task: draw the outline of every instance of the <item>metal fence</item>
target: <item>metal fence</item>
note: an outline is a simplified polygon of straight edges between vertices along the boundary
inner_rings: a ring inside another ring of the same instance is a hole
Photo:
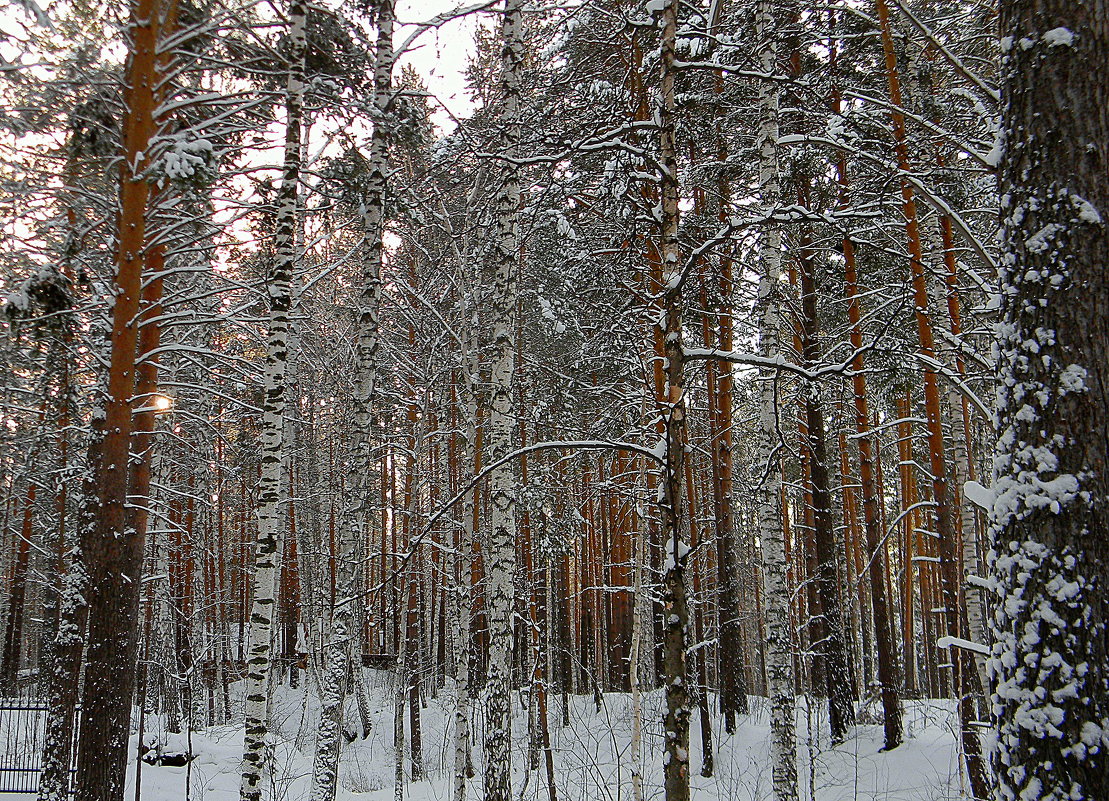
[[[34,696],[21,694],[14,696],[0,696],[0,800],[4,794],[36,794],[39,788],[47,713],[48,708],[44,700]]]

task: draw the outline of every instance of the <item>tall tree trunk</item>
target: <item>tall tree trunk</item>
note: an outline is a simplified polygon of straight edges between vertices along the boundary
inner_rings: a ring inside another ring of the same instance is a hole
[[[71,771],[75,741],[76,715],[80,685],[79,680],[88,616],[87,603],[90,573],[83,555],[83,546],[90,543],[95,517],[96,492],[95,482],[103,452],[103,424],[94,418],[87,453],[87,477],[82,486],[82,505],[78,525],[79,543],[65,555],[66,566],[59,595],[58,629],[48,666],[48,710],[45,728],[42,768],[39,785],[39,801],[67,801],[70,796]]]
[[[164,10],[161,0],[138,0],[131,8],[131,51],[129,59],[124,126],[124,157],[121,164],[119,229],[107,392],[101,438],[95,436],[90,452],[93,479],[80,550],[88,571],[84,597],[88,608],[78,611],[81,601],[69,607],[70,617],[62,623],[66,638],[89,619],[88,648],[83,688],[83,710],[76,778],[76,797],[85,801],[110,801],[123,793],[127,740],[135,675],[134,651],[137,632],[137,603],[143,548],[141,533],[129,530],[130,450],[143,264],[146,241],[146,214],[150,188],[145,175],[155,124],[156,46]],[[54,679],[76,681],[77,666],[69,664]],[[79,649],[62,648],[63,660],[79,655]],[[146,499],[132,499],[143,505]]]
[[[661,395],[656,399],[663,421],[664,463],[662,467],[660,517],[664,557],[662,584],[663,624],[662,677],[666,695],[665,724],[664,783],[666,801],[686,801],[689,797],[689,725],[691,706],[686,652],[689,622],[686,576],[689,547],[685,533],[684,488],[687,433],[684,390],[682,272],[678,239],[680,219],[677,152],[675,138],[675,50],[679,0],[669,0],[662,10],[660,77],[661,95],[658,111],[659,150],[662,164],[660,246],[663,271],[661,286],[662,313],[656,324],[663,347],[664,382]]]
[[[989,662],[993,713],[999,736],[993,759],[997,782],[994,799],[1109,798],[1109,578],[1106,531],[1109,526],[1109,394],[1109,236],[1105,225],[1109,209],[1109,1],[1097,0],[1079,4],[1065,0],[1002,0],[1001,9],[1004,152],[1000,171],[1004,240],[999,281],[1001,308],[997,451],[994,462],[991,574],[998,597],[990,627],[994,641]]]
[[[269,317],[261,441],[261,471],[258,494],[258,536],[254,556],[253,594],[246,657],[247,672],[244,693],[245,733],[240,794],[242,801],[260,801],[268,768],[266,742],[269,729],[270,682],[273,653],[273,631],[276,606],[275,590],[288,490],[284,480],[285,415],[287,403],[287,371],[290,333],[291,281],[297,258],[298,187],[300,178],[306,35],[306,7],[301,0],[289,1],[288,74],[285,101],[286,124],[282,181],[278,195],[275,237],[275,254],[268,282]]]
[[[701,741],[701,777],[712,777],[714,769],[714,759],[711,726],[708,672],[706,646],[697,647],[695,658],[697,687],[696,693]],[[698,521],[697,485],[694,479],[693,459],[686,457],[685,462],[685,486],[690,538],[690,548],[695,552],[701,551],[703,534]],[[704,621],[708,614],[707,603],[702,602],[694,617],[692,631],[695,643],[703,643],[705,639]],[[691,565],[693,598],[702,598],[701,572],[695,560]]]
[[[139,406],[133,409],[130,479],[129,484],[128,528],[132,533],[131,549],[136,549],[126,557],[135,566],[135,573],[141,577],[143,573],[144,551],[149,521],[150,491],[154,469],[153,450],[156,412],[170,409],[168,399],[164,407],[159,403],[165,398],[158,395],[158,363],[157,352],[160,342],[161,299],[163,287],[165,246],[161,241],[148,247],[145,256],[144,272],[146,276],[142,290],[134,402]],[[123,601],[127,609],[134,608],[136,621],[139,616],[141,602],[146,604],[141,637],[143,652],[141,669],[137,669],[140,713],[139,737],[141,742],[146,706],[151,700],[156,704],[161,700],[161,670],[150,670],[150,639],[157,634],[152,629],[155,587],[146,587],[144,599],[142,582],[136,582],[136,586],[127,585]],[[155,537],[151,535],[147,574],[159,575],[159,552]],[[136,663],[139,640],[137,638],[126,657],[128,665]],[[136,762],[136,783],[141,782],[141,769]]]
[[[511,801],[511,700],[516,547],[516,518],[513,466],[506,464],[490,472],[489,556],[486,562],[489,645],[486,696],[484,794],[486,801]],[[492,331],[488,440],[491,458],[500,458],[514,449],[514,406],[515,338],[519,252],[518,215],[520,200],[520,168],[516,162],[505,162],[500,173],[500,185],[496,194],[495,224],[488,262],[489,322]],[[501,153],[510,158],[517,157],[521,132],[520,102],[523,65],[522,0],[505,0],[501,30],[500,97]]]
[[[313,771],[312,801],[330,801],[335,797],[343,713],[348,675],[352,662],[352,643],[359,641],[355,611],[360,573],[355,556],[368,538],[367,528],[371,520],[370,499],[372,461],[373,407],[377,392],[380,317],[383,277],[383,244],[387,182],[387,162],[391,128],[393,49],[393,0],[384,0],[376,9],[377,38],[374,79],[374,102],[377,112],[371,142],[368,186],[362,209],[365,251],[358,308],[352,440],[344,481],[347,503],[341,514],[336,573],[337,600],[333,609],[320,691],[321,706]],[[362,671],[360,653],[353,660],[353,670]]]
[[[923,377],[931,479],[940,558],[941,588],[950,634],[958,637],[967,631],[966,611],[963,599],[956,531],[953,515],[953,499],[949,481],[943,434],[937,372],[926,365]],[[973,655],[964,649],[957,649],[952,653],[953,681],[959,706],[961,729],[961,742],[972,789],[977,797],[983,797],[987,791],[985,769],[977,730],[974,725],[976,716],[974,696],[979,681]],[[928,314],[929,302],[920,231],[912,185],[906,176],[901,178],[901,187],[916,319],[921,355],[927,363],[936,361],[933,334]],[[911,169],[899,74],[886,0],[876,0],[890,97],[895,150],[899,169],[907,176]]]
[[[537,710],[539,730],[543,755],[548,796],[548,801],[557,801],[557,793],[553,753],[551,745],[548,710],[553,668],[552,649],[552,632],[551,628],[554,605],[552,578],[551,557],[547,554],[543,571],[543,603],[541,652],[537,655],[542,667],[542,678],[537,690]]]
[[[60,321],[57,345],[57,363],[55,368],[59,377],[57,393],[55,401],[57,440],[54,505],[56,524],[43,536],[46,582],[42,611],[41,651],[39,657],[39,673],[44,673],[55,666],[54,652],[60,623],[61,594],[67,568],[66,557],[68,526],[68,486],[73,477],[69,454],[70,436],[70,425],[75,413],[75,399],[71,384],[74,367],[72,356],[75,331],[74,319],[67,316]],[[40,692],[47,689],[48,682],[39,680]]]
[[[21,659],[26,592],[26,582],[30,558],[32,533],[33,509],[38,488],[32,481],[28,485],[19,535],[15,539],[15,553],[10,582],[3,657],[3,672],[0,678],[0,689],[16,694],[19,667]]]
[[[901,676],[893,648],[890,611],[885,579],[888,570],[883,535],[880,508],[881,487],[875,473],[874,441],[870,433],[868,400],[864,364],[861,317],[853,242],[845,237],[843,244],[845,259],[845,283],[848,300],[848,315],[852,326],[850,339],[856,355],[853,361],[852,390],[859,457],[859,470],[863,504],[863,524],[866,548],[867,570],[878,663],[878,672],[884,720],[884,750],[891,750],[902,743],[902,719],[900,699]],[[903,568],[911,576],[911,564],[906,563]],[[911,607],[902,612],[906,615],[912,616]]]
[[[953,502],[958,513],[955,521],[962,548],[957,555],[964,584],[962,597],[965,610],[966,636],[975,643],[984,644],[987,640],[985,615],[986,611],[981,588],[970,583],[968,576],[979,576],[981,572],[979,539],[980,517],[977,506],[971,502],[964,490],[967,483],[976,479],[973,461],[973,428],[968,398],[953,383],[948,391],[949,407],[952,411]],[[951,334],[958,339],[962,334],[959,307],[957,263],[949,217],[941,217],[941,235],[946,269],[947,306]],[[984,654],[973,653],[969,655],[977,675],[977,684],[985,690],[988,686]],[[957,350],[954,359],[958,377],[965,382],[966,376],[965,358]],[[941,158],[938,166],[944,166]]]
[[[630,744],[632,795],[633,801],[643,801],[643,785],[642,742],[643,732],[642,697],[640,675],[644,631],[649,622],[645,619],[649,611],[646,595],[643,591],[643,575],[647,568],[648,532],[647,515],[638,519],[639,524],[635,534],[636,540],[634,548],[632,629],[629,658],[629,678],[632,706],[631,736]],[[645,486],[645,470],[641,467],[640,474]]]
[[[763,598],[766,622],[766,677],[771,709],[771,740],[772,786],[776,801],[796,801],[798,794],[797,782],[793,642],[790,617],[792,595],[788,578],[788,559],[781,504],[782,476],[779,452],[777,378],[772,370],[761,370],[756,470],[761,472],[756,490],[764,586]],[[759,329],[759,356],[771,359],[780,357],[780,286],[782,234],[779,227],[771,222],[762,230],[758,257],[760,268],[758,299]],[[759,198],[765,212],[771,212],[780,201],[779,161],[778,154],[780,89],[777,82],[765,81],[760,84],[760,122],[756,141],[759,152]],[[761,0],[756,9],[756,27],[760,49],[759,62],[761,71],[771,76],[778,73],[777,34],[773,2]]]
[[[748,713],[747,685],[744,673],[744,644],[740,624],[741,586],[739,555],[739,539],[736,532],[734,486],[733,389],[732,366],[720,360],[717,364],[716,409],[718,436],[715,442],[713,463],[719,474],[717,537],[718,582],[720,586],[720,658],[719,662],[721,705],[725,720],[725,730],[730,734],[735,732],[735,713]],[[721,258],[719,268],[720,315],[718,348],[726,353],[734,350],[734,329],[731,308],[734,282],[732,260],[726,256]],[[723,200],[720,213],[724,223],[727,211]],[[722,151],[720,155],[722,162],[726,154]],[[721,190],[728,186],[722,180]]]
[[[888,570],[881,520],[881,487],[875,472],[874,440],[871,435],[863,340],[862,317],[858,283],[854,241],[847,235],[842,239],[845,290],[848,301],[848,316],[851,327],[849,338],[855,355],[852,361],[852,392],[859,457],[859,474],[862,494],[863,518],[869,590],[872,610],[884,728],[884,750],[891,750],[902,743],[903,733],[900,691],[902,679],[893,646],[892,619],[885,581]],[[839,205],[845,208],[849,200],[849,180],[846,158],[841,156],[836,163],[837,179],[840,186]],[[832,99],[832,112],[838,115],[842,109],[839,91],[835,88]],[[911,577],[911,565],[906,563],[904,568]],[[902,613],[912,615],[911,607]]]
[[[747,689],[744,672],[744,646],[740,624],[741,584],[739,569],[739,543],[736,529],[734,487],[733,389],[732,366],[723,360],[707,364],[707,379],[714,509],[716,540],[719,629],[718,664],[720,691],[719,699],[726,733],[734,734],[736,713],[748,713]],[[705,348],[717,347],[725,353],[734,350],[734,326],[732,312],[734,285],[733,258],[726,252],[720,256],[716,272],[717,284],[715,289],[718,334],[713,342],[713,328],[707,316],[704,325]],[[722,225],[728,222],[730,210],[731,185],[723,173],[717,183],[717,219]],[[716,160],[723,165],[728,159],[727,138],[721,134],[717,138]],[[719,98],[724,89],[724,76],[718,73],[714,78],[714,91]],[[706,293],[711,297],[715,291],[706,286]]]
[[[951,424],[962,428],[955,430],[953,446],[955,481],[955,503],[959,513],[959,531],[962,544],[961,562],[963,576],[978,575],[980,570],[980,515],[976,506],[966,497],[963,488],[967,482],[976,480],[973,458],[973,429],[969,399],[953,384],[949,391],[949,407],[958,412]],[[962,337],[958,266],[951,216],[941,215],[939,223],[946,272],[944,276],[950,333],[958,340]],[[963,589],[968,627],[968,636],[977,643],[984,643],[986,639],[985,607],[981,588],[968,585]],[[954,359],[958,377],[965,382],[967,375],[965,360],[962,350],[956,349]],[[977,654],[974,662],[982,688],[989,687],[983,659]],[[941,171],[947,167],[940,143],[936,143],[936,165]]]
[[[823,620],[821,643],[818,650],[822,657],[826,693],[829,700],[829,716],[832,743],[839,743],[845,740],[848,728],[855,723],[851,676],[847,654],[836,564],[836,555],[829,462],[823,407],[819,386],[811,380],[805,388],[804,408],[807,449],[811,457],[811,481],[814,539],[817,565],[816,584],[819,592],[820,610]],[[822,357],[819,341],[818,297],[816,267],[808,238],[803,235],[798,260],[800,268],[802,357],[808,369],[817,369]],[[807,191],[799,199],[803,205],[808,206]]]
[[[453,793],[452,801],[465,801],[466,779],[474,776],[471,753],[470,724],[471,705],[471,653],[473,649],[471,583],[473,572],[473,553],[478,506],[478,488],[466,493],[462,508],[463,517],[458,540],[459,563],[456,573],[455,665]],[[467,331],[463,352],[462,409],[466,427],[464,453],[464,465],[478,471],[480,455],[477,449],[478,407],[475,384],[478,378],[478,367],[474,342],[477,332],[466,322]],[[467,314],[466,321],[473,320],[473,314]]]
[[[297,650],[301,612],[299,566],[297,544],[299,535],[297,523],[296,504],[290,500],[288,514],[288,527],[282,554],[278,602],[281,615],[281,658],[283,669],[287,671],[290,689],[296,689],[299,685],[299,672]],[[291,499],[297,495],[297,486],[294,480],[299,473],[295,474],[290,469],[289,480],[289,495]]]

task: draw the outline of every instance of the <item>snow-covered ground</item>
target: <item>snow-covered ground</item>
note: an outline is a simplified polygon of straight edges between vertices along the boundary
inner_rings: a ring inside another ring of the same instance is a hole
[[[798,714],[801,798],[819,801],[940,801],[963,798],[951,707],[944,702],[910,702],[906,703],[906,743],[891,753],[881,753],[881,727],[873,723],[859,725],[854,736],[836,748],[829,747],[822,713],[814,711],[811,723],[803,707]],[[631,801],[630,696],[608,693],[599,712],[591,697],[570,698],[565,722],[560,697],[550,698],[551,732],[558,797],[567,801]],[[692,739],[693,798],[706,800],[757,801],[770,798],[769,716],[760,699],[753,699],[752,713],[739,719],[736,734],[729,736],[714,730],[715,772],[711,779],[700,776],[700,733],[694,713]],[[231,801],[238,797],[238,767],[242,745],[242,729],[218,727],[192,733],[193,761],[190,768],[142,765],[142,799],[162,801]],[[341,760],[339,801],[384,801],[395,798],[392,687],[388,673],[367,671],[374,727],[367,738],[345,745]],[[277,730],[272,798],[299,801],[308,797],[317,706],[310,693],[280,687],[273,712]],[[414,801],[446,801],[449,797],[452,760],[449,691],[427,699],[421,722],[427,779],[405,785],[405,797]],[[515,794],[524,799],[547,799],[544,770],[527,772],[526,697],[516,694],[514,738]],[[644,798],[662,799],[660,692],[645,697]],[[480,798],[480,747],[474,752],[479,775],[470,782],[468,797]],[[475,741],[480,745],[482,713],[475,709]],[[159,735],[157,720],[147,719],[147,737]],[[134,798],[132,766],[127,799]],[[808,737],[809,730],[822,733],[818,740]]]

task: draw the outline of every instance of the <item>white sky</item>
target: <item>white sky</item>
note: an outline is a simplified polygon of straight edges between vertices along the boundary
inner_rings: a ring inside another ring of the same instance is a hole
[[[422,75],[429,90],[449,112],[457,117],[468,116],[473,108],[466,86],[464,72],[473,45],[474,33],[478,25],[488,24],[489,15],[474,14],[448,23],[438,29],[425,32],[416,42],[414,49],[400,59],[398,65],[409,64]],[[397,18],[399,23],[423,21],[467,3],[455,0],[399,0],[397,4]],[[434,121],[441,131],[450,132],[454,127],[447,112],[442,107],[435,112]],[[395,41],[398,46],[409,35],[411,28],[402,26],[396,32]]]
[[[399,59],[398,67],[408,63],[423,76],[429,90],[450,113],[441,108],[436,110],[435,122],[443,132],[453,130],[450,114],[460,117],[468,116],[473,107],[466,89],[464,72],[473,43],[474,32],[479,24],[489,24],[489,15],[473,14],[467,17],[447,23],[440,28],[423,33],[409,52]],[[399,46],[411,32],[412,28],[403,24],[424,21],[462,5],[466,5],[473,0],[398,0],[396,12],[399,25],[395,33],[395,43]],[[0,0],[0,31],[21,39],[31,18],[23,9],[5,0]],[[0,57],[12,61],[21,58],[20,48],[12,43],[0,44]]]
[[[438,103],[433,103],[433,121],[443,134],[454,130],[452,117],[463,118],[472,114],[473,105],[466,87],[465,70],[473,46],[474,34],[478,26],[491,24],[491,16],[487,14],[473,14],[422,33],[411,49],[398,60],[396,75],[403,64],[411,65],[423,78],[430,93],[436,97]],[[409,23],[423,22],[475,0],[397,0],[397,27],[394,40],[397,46],[404,42],[413,30]],[[19,41],[33,22],[23,9],[4,0],[0,0],[0,57],[9,62],[29,59],[18,45],[2,42],[5,33]],[[279,162],[283,129],[276,122],[272,127],[271,144],[252,153],[249,160],[271,165]],[[243,234],[232,237],[246,246],[247,235]],[[251,189],[244,183],[238,190],[249,194]],[[239,204],[233,202],[226,210],[237,209]],[[318,136],[323,132],[317,127],[312,133]],[[45,7],[49,0],[37,0]],[[240,226],[234,224],[230,227],[237,230]],[[23,146],[31,146],[23,139]],[[217,201],[218,208],[224,205]]]

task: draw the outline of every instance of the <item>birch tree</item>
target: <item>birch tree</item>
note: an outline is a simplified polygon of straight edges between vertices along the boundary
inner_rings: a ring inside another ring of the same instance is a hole
[[[288,9],[288,73],[285,96],[285,135],[282,178],[277,198],[275,254],[267,282],[269,309],[261,443],[261,474],[259,482],[258,540],[255,546],[254,583],[247,649],[247,673],[244,694],[245,731],[240,798],[244,801],[260,801],[268,769],[267,738],[269,734],[270,681],[273,658],[273,635],[278,567],[288,496],[284,465],[285,418],[287,403],[287,373],[290,337],[291,278],[297,263],[297,220],[301,159],[306,39],[306,5],[300,0],[291,0]]]
[[[380,313],[383,281],[385,208],[388,186],[388,156],[391,137],[394,8],[392,0],[383,0],[374,8],[377,31],[373,83],[373,123],[366,185],[360,208],[363,231],[363,255],[354,335],[356,340],[351,447],[345,473],[347,498],[340,522],[337,589],[338,597],[333,611],[320,690],[321,707],[313,769],[312,801],[330,801],[335,795],[348,671],[361,671],[361,654],[354,655],[352,645],[359,640],[355,610],[360,576],[356,558],[359,544],[367,541],[371,507],[370,490],[373,471],[373,427],[380,343]]]
[[[514,392],[516,311],[519,256],[518,209],[520,202],[520,168],[514,160],[519,154],[521,84],[524,54],[521,0],[505,0],[500,33],[501,53],[499,72],[500,115],[500,153],[506,160],[501,164],[495,204],[495,218],[484,283],[488,291],[488,323],[492,330],[489,382],[488,448],[492,458],[498,458],[513,450],[515,425]],[[503,465],[490,473],[489,554],[486,561],[489,650],[486,692],[484,795],[486,801],[511,801],[511,699],[516,539],[514,472],[510,465]]]
[[[756,470],[760,471],[756,492],[759,537],[761,544],[767,638],[766,651],[766,671],[771,711],[771,754],[774,794],[777,801],[797,801],[797,784],[793,642],[790,619],[791,591],[788,584],[785,536],[780,505],[782,475],[778,428],[778,377],[774,370],[760,370],[758,441]],[[761,233],[758,257],[760,268],[757,308],[759,323],[759,357],[772,360],[780,358],[780,296],[782,235],[778,223],[771,220]],[[772,212],[781,199],[778,150],[780,89],[777,80],[764,80],[759,87],[760,120],[756,141],[759,154],[759,199],[765,211]],[[755,11],[760,70],[769,77],[778,74],[776,18],[772,1],[760,0]]]

